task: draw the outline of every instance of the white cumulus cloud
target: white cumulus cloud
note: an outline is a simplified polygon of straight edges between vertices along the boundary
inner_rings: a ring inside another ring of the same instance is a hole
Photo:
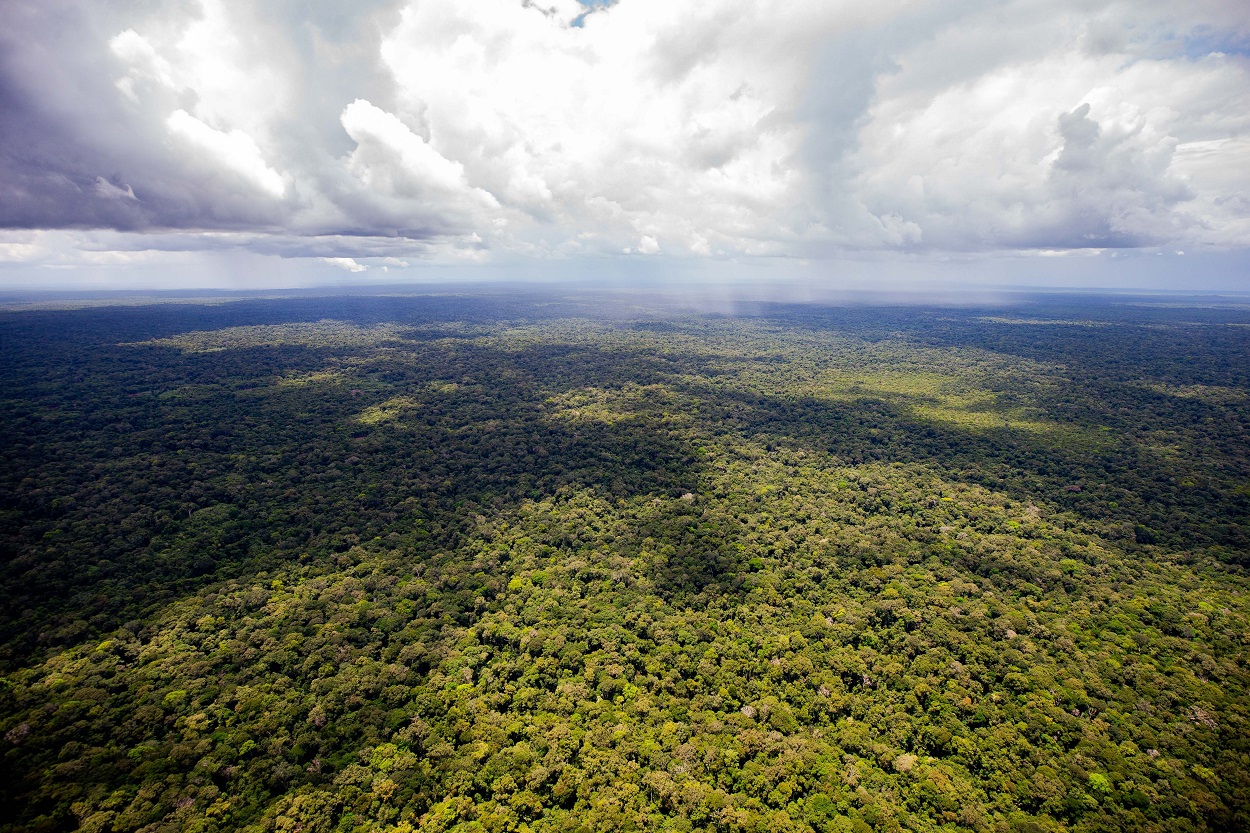
[[[499,207],[492,194],[467,183],[463,165],[442,155],[395,116],[362,99],[357,99],[345,108],[341,117],[342,126],[357,146],[346,159],[347,168],[366,190],[364,197],[394,221],[471,229],[478,214]]]
[[[263,157],[261,149],[253,138],[241,130],[235,129],[228,132],[214,129],[180,108],[168,116],[167,125],[172,133],[183,138],[224,166],[243,176],[255,185],[275,197],[281,197],[285,190],[285,184],[281,175],[267,164]]]
[[[367,270],[368,266],[364,265],[349,257],[323,257],[319,259],[330,265],[338,267],[352,273],[359,273]]]
[[[905,224],[913,231],[907,245],[957,249],[1152,245],[1173,240],[1228,242],[1231,218],[1217,207],[1244,199],[1246,178],[1212,176],[1210,159],[1202,160],[1203,137],[1244,134],[1250,126],[1250,76],[1245,59],[1215,53],[1198,59],[1141,57],[1141,43],[1091,41],[1089,27],[1057,10],[1054,21],[1067,26],[1043,26],[1022,13],[1021,32],[1044,32],[1032,42],[1010,40],[1010,52],[997,52],[991,41],[1004,28],[975,18],[966,29],[900,54],[899,70],[879,79],[877,95],[858,134],[858,147],[849,156],[854,197],[884,223]],[[1217,165],[1236,172],[1240,147],[1220,144]],[[1116,25],[1100,20],[1102,35],[1128,38],[1127,20]],[[971,60],[951,63],[957,45],[968,48]]]

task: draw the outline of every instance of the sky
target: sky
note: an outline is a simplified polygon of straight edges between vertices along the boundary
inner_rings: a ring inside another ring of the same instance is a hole
[[[1242,0],[791,0],[619,0],[609,3],[568,0],[120,0],[4,0],[0,33],[0,288],[243,288],[443,280],[594,280],[647,283],[746,281],[846,285],[973,283],[1250,290],[1250,6]]]

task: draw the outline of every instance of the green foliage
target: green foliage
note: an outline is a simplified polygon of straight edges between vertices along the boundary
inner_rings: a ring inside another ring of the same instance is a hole
[[[1250,762],[1247,545],[1250,317],[1241,311],[1049,305],[1002,311],[776,308],[752,318],[657,315],[634,307],[607,319],[555,300],[425,297],[10,313],[4,319],[2,630],[0,830],[393,831],[982,831],[1235,830],[1250,827]]]

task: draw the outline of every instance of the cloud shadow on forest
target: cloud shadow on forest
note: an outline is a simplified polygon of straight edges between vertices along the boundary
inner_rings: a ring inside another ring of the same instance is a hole
[[[1164,484],[1165,465],[1121,444],[1096,457],[1011,429],[974,430],[918,416],[907,400],[873,395],[835,401],[803,396],[769,396],[691,382],[778,358],[681,349],[663,355],[644,349],[597,346],[592,340],[501,345],[479,337],[515,322],[531,326],[573,315],[591,317],[587,303],[519,293],[502,299],[472,296],[304,298],[10,313],[0,322],[5,344],[2,481],[5,602],[0,627],[20,655],[75,641],[141,617],[220,578],[245,578],[295,560],[326,558],[374,537],[419,553],[454,549],[473,513],[493,513],[570,488],[590,489],[611,500],[696,493],[705,472],[695,438],[728,432],[762,445],[792,443],[850,466],[885,460],[924,465],[1024,500],[1043,500],[1094,521],[1139,519],[1166,540],[1237,542],[1247,513],[1201,491]],[[852,331],[858,339],[910,339],[922,345],[974,347],[1038,359],[1024,338],[995,346],[992,327],[952,310],[840,309],[832,311],[776,309],[773,320],[795,327]],[[192,354],[168,347],[119,346],[194,331],[314,322],[329,318],[365,327],[386,323],[398,326],[379,345],[276,344]],[[709,589],[730,592],[743,565],[730,553],[699,561],[717,549],[681,523],[667,531],[673,551],[654,566],[657,592],[674,599]],[[549,399],[628,386],[669,390],[683,401],[636,407],[622,418],[568,418]],[[1201,531],[1169,521],[1169,506],[1201,507],[1205,502],[1224,512],[1224,523]],[[355,419],[364,411],[406,397],[414,404],[371,426]],[[687,325],[645,320],[628,326],[643,335],[682,334]],[[1137,467],[1138,486],[1125,489],[1123,478]]]

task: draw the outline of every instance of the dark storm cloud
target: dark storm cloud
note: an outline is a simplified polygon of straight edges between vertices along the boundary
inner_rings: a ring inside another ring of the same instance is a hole
[[[270,3],[262,22],[271,58],[283,64],[281,71],[303,82],[291,87],[282,131],[275,132],[269,152],[301,176],[304,184],[279,197],[170,132],[170,113],[194,107],[198,94],[194,88],[170,89],[144,76],[132,85],[133,101],[117,85],[129,69],[110,46],[131,21],[144,19],[148,4],[94,4],[53,0],[9,6],[0,35],[0,227],[15,229],[113,229],[123,231],[161,231],[170,229],[340,231],[357,234],[429,236],[430,230],[401,223],[379,223],[368,201],[352,192],[360,187],[336,168],[335,161],[354,146],[338,121],[339,111],[363,90],[385,88],[376,62],[377,24],[356,5],[350,18],[334,4]],[[359,203],[360,217],[312,204],[319,189],[338,195],[347,207]]]
[[[107,151],[108,132],[119,128],[119,114],[103,108],[102,102],[117,95],[105,74],[83,72],[83,64],[100,63],[104,57],[94,44],[107,42],[92,30],[92,21],[61,3],[52,2],[42,5],[18,4],[7,11],[5,28],[0,29],[0,190],[0,224],[12,228],[103,227],[134,229],[152,225],[143,203],[101,197],[94,186],[101,175],[108,181],[118,174],[117,163]]]
[[[172,148],[157,112],[129,106],[114,84],[117,63],[108,46],[119,25],[92,4],[54,1],[10,6],[0,43],[0,182],[4,197],[0,202],[0,225],[10,228],[111,228],[121,230],[181,228],[237,229],[278,224],[283,216],[279,207],[238,189],[235,183]]]

